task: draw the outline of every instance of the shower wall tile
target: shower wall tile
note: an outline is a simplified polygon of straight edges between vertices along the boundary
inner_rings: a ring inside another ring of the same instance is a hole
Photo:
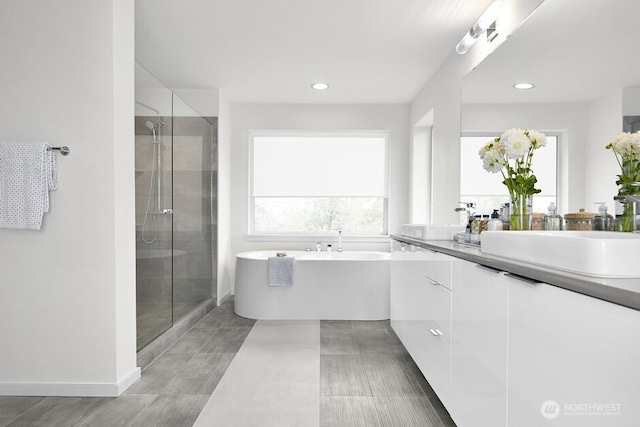
[[[209,198],[211,193],[211,171],[175,171],[173,175],[173,195],[178,197],[185,196]]]
[[[174,197],[174,231],[197,231],[202,232],[206,226],[210,224],[210,209],[208,205],[209,200],[198,197]]]
[[[172,282],[170,277],[160,278],[138,277],[136,283],[136,295],[138,303],[171,303],[172,295]]]
[[[185,261],[181,269],[174,269],[174,277],[189,278],[189,277],[200,278],[208,278],[212,277],[212,264],[211,253],[203,252],[191,252],[185,257]]]
[[[155,251],[149,251],[139,250],[137,256],[136,265],[137,277],[140,278],[145,277],[149,278],[170,276],[172,269],[172,258],[169,256],[155,256],[154,252],[165,255],[165,252]],[[170,250],[165,250],[167,255],[171,254]]]
[[[174,278],[173,285],[173,303],[191,303],[198,302],[211,297],[212,277],[207,278]]]
[[[173,141],[173,167],[174,171],[187,170],[201,170],[203,163],[203,136],[174,136]]]

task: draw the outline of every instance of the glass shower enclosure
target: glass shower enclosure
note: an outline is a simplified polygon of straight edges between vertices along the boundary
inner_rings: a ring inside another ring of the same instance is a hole
[[[216,296],[215,263],[216,242],[217,150],[217,117],[203,118],[140,65],[136,63],[135,148],[136,225],[137,346],[139,350],[162,334],[187,314],[204,302]]]

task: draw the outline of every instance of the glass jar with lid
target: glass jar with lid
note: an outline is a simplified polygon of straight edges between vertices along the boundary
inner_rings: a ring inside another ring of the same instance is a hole
[[[535,230],[539,231],[544,230],[544,218],[545,214],[543,213],[536,212],[532,213],[532,221],[531,230]]]
[[[565,230],[592,230],[592,224],[594,213],[586,212],[584,208],[580,208],[578,212],[564,214],[565,224]]]

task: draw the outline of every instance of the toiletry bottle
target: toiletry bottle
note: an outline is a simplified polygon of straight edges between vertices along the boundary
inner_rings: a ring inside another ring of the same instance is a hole
[[[600,205],[599,210],[599,214],[594,215],[592,223],[592,229],[602,231],[614,231],[615,221],[613,216],[607,213],[607,205],[603,202],[595,202]]]
[[[562,230],[562,225],[563,219],[561,215],[557,214],[556,209],[555,203],[551,202],[548,208],[548,214],[545,215],[543,219],[544,223],[544,230]]]
[[[503,230],[503,223],[501,219],[497,209],[495,209],[491,215],[491,219],[488,223],[487,227],[488,231],[499,231]]]
[[[329,244],[328,243],[326,251],[328,252],[332,252],[332,246],[333,245]]]

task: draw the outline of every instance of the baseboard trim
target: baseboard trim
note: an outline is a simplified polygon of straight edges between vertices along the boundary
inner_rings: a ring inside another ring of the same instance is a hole
[[[25,382],[24,383],[0,382],[0,396],[46,396],[69,397],[117,397],[141,377],[141,371],[139,367],[136,367],[123,378],[116,383],[59,383],[55,382],[49,383]]]

